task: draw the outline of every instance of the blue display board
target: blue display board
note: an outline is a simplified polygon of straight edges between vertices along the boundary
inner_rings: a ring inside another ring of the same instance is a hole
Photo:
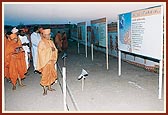
[[[107,31],[106,33],[107,29],[106,30],[107,26],[106,22],[107,24],[106,19],[106,18],[100,18],[102,19],[92,20],[91,23],[91,33],[92,43],[98,46],[106,47],[106,37]]]
[[[87,27],[86,26],[86,22],[81,22],[77,24],[77,30],[78,36],[78,40],[85,42],[86,38]]]
[[[150,8],[139,10],[127,13],[120,14],[118,20],[119,18],[119,37],[118,41],[119,45],[119,49],[122,51],[124,51],[153,58],[156,59],[161,60],[162,56],[163,44],[163,7],[161,6],[156,6]]]

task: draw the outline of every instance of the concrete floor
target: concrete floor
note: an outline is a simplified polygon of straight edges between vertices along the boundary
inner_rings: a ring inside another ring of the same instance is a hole
[[[106,60],[105,54],[94,50],[94,61],[91,60],[90,51],[88,47],[88,58],[85,57],[85,53],[84,46],[80,45],[80,54],[77,54],[77,43],[71,41],[69,42],[68,57],[66,58],[67,90],[67,104],[68,110],[64,111],[63,100],[63,96],[61,88],[62,86],[62,78],[59,71],[58,72],[59,81],[52,86],[57,90],[53,92],[48,92],[47,96],[42,96],[43,90],[39,83],[40,81],[40,74],[34,74],[32,66],[29,70],[29,74],[23,82],[28,86],[22,87],[17,86],[16,91],[12,91],[12,85],[4,79],[4,105],[3,103],[4,112],[11,112],[9,113],[18,112],[23,112],[21,113],[30,112],[48,112],[46,113],[52,112],[56,113],[59,112],[111,112],[109,113],[118,112],[136,112],[165,112],[165,108],[164,89],[163,92],[162,99],[158,100],[158,74],[149,72],[142,68],[140,68],[122,61],[122,76],[118,77],[118,59],[113,57],[109,56],[109,70],[106,69]],[[85,79],[84,83],[84,87],[83,92],[81,87],[82,85],[82,81],[77,79],[81,72],[83,67],[90,75]],[[58,62],[60,67],[64,66],[60,54]]]

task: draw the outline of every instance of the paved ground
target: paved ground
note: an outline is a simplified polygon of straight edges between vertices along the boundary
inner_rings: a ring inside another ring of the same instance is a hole
[[[118,78],[118,62],[116,58],[109,56],[109,70],[106,70],[106,60],[105,54],[94,50],[94,61],[91,60],[90,51],[88,47],[88,56],[86,59],[85,55],[84,46],[80,45],[80,54],[77,54],[77,46],[76,42],[69,41],[69,45],[68,56],[66,59],[67,79],[67,107],[69,112],[150,112],[164,112],[164,96],[160,101],[158,98],[158,74],[149,72],[141,68],[129,64],[125,62],[122,62],[122,76]],[[43,90],[39,83],[40,81],[40,74],[34,74],[31,66],[29,74],[23,82],[28,86],[22,87],[17,86],[16,91],[12,91],[12,85],[5,80],[4,81],[4,108],[5,112],[45,112],[65,112],[63,106],[62,82],[62,78],[60,72],[58,72],[59,78],[58,82],[52,86],[57,90],[54,92],[48,92],[47,96],[42,95]],[[83,67],[89,74],[88,78],[85,79],[84,83],[84,91],[81,90],[82,81],[77,79],[81,72]],[[58,62],[60,67],[64,65],[60,55]]]

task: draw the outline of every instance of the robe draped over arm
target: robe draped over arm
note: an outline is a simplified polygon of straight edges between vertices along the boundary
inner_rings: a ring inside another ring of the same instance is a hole
[[[38,53],[37,66],[37,70],[40,71],[41,71],[41,70],[50,60],[52,56],[52,50],[50,46],[47,46],[43,40],[42,39],[39,43],[38,48]]]

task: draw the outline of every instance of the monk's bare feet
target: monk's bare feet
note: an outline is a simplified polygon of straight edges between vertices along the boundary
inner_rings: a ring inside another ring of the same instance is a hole
[[[54,91],[56,90],[52,88],[48,88],[49,91]]]
[[[14,86],[13,85],[12,90],[16,90],[16,86]]]
[[[19,86],[23,87],[27,85],[24,84],[19,84]]]
[[[43,93],[43,96],[47,95],[47,91],[46,89]]]
[[[44,90],[43,95],[43,96],[47,95],[47,91],[46,86],[43,86],[43,92]]]

